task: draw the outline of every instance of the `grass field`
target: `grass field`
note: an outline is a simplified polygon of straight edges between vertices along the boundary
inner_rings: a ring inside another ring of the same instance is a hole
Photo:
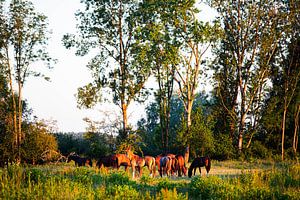
[[[0,199],[300,199],[300,165],[291,163],[279,163],[264,161],[251,162],[229,161],[220,162],[213,161],[210,175],[206,176],[205,168],[202,169],[202,176],[197,175],[191,178],[186,177],[154,178],[149,178],[149,172],[144,167],[144,174],[141,178],[133,180],[128,174],[121,170],[119,172],[111,170],[108,172],[94,168],[83,167],[79,168],[74,167],[73,163],[66,164],[25,167],[11,166],[6,169],[0,169]]]

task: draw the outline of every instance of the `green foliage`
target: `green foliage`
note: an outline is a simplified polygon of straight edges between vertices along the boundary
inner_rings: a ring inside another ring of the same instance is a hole
[[[213,158],[219,160],[228,160],[232,159],[236,157],[236,150],[233,145],[229,135],[227,134],[216,134],[214,137],[214,150],[211,156]]]
[[[265,147],[260,141],[254,141],[251,145],[249,149],[246,150],[247,157],[252,157],[264,159],[269,158],[271,157],[270,150]]]
[[[156,195],[156,199],[167,200],[185,200],[189,199],[185,195],[180,193],[178,195],[176,188],[171,189],[173,190],[165,189],[161,189],[160,193]]]
[[[55,137],[47,130],[47,126],[41,122],[37,122],[35,123],[29,124],[27,128],[25,129],[26,133],[26,137],[23,144],[22,145],[22,156],[25,161],[32,164],[36,164],[39,161],[47,162],[51,161],[55,161],[55,159],[56,153],[51,156],[47,158],[43,158],[43,154],[47,152],[57,152],[58,148],[57,142]]]
[[[137,190],[133,188],[129,185],[111,185],[106,188],[106,193],[108,196],[112,196],[115,199],[137,199],[139,198],[139,194]]]

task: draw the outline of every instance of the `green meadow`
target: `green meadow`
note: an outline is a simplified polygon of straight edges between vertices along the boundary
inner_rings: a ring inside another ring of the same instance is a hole
[[[221,162],[213,161],[211,173],[207,176],[202,168],[202,175],[197,174],[191,178],[185,177],[165,177],[161,178],[157,176],[153,178],[149,177],[149,171],[144,167],[144,175],[136,179],[131,179],[131,172],[127,173],[122,169],[118,171],[98,169],[94,167],[75,167],[73,163],[67,164],[36,166],[10,166],[7,168],[0,169],[0,199],[140,199],[229,199],[300,199],[300,165],[291,163],[278,163],[262,161],[253,163],[236,161],[227,161]]]

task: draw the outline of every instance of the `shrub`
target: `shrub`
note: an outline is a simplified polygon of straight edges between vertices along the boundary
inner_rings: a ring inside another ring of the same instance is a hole
[[[249,152],[252,157],[265,159],[266,158],[270,157],[269,151],[270,152],[260,141],[254,141],[251,145],[251,146],[249,150],[251,151]]]
[[[161,190],[156,196],[156,199],[167,200],[186,200],[188,199],[187,196],[186,196],[182,194],[178,194],[176,188],[172,189],[174,190],[162,189]]]
[[[190,184],[190,196],[197,199],[237,199],[239,195],[239,188],[232,185],[225,181],[224,182],[221,178],[210,176],[212,177],[204,178],[199,177],[201,176],[196,176],[198,177],[193,178]]]
[[[114,198],[112,199],[138,199],[139,195],[139,194],[132,186],[128,185],[108,185],[106,189],[106,194],[112,197]]]
[[[106,185],[129,185],[133,183],[133,181],[130,181],[130,179],[127,173],[125,172],[112,172],[112,173],[107,176],[106,175],[105,181]]]

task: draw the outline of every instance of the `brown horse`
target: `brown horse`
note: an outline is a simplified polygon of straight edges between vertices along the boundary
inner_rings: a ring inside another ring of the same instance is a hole
[[[163,177],[163,175],[165,175],[170,176],[172,171],[172,158],[169,156],[163,156],[165,157],[161,157],[160,162],[160,168],[159,172],[161,177]]]
[[[182,174],[185,176],[186,176],[187,169],[185,164],[185,160],[183,156],[181,155],[176,155],[176,158],[178,162],[177,164],[178,176],[180,176],[181,178]]]
[[[128,167],[132,166],[131,165],[131,162],[129,158],[124,154],[115,154],[116,158],[116,166],[119,171],[120,166],[124,166],[125,167],[125,171],[128,172]]]
[[[132,152],[130,148],[128,148],[126,154],[130,160],[131,165],[132,169],[132,174],[134,179],[135,177],[135,172],[137,168],[139,175],[140,176],[142,176],[142,169],[145,165],[145,161],[144,158],[140,157],[141,156],[136,155]]]
[[[117,168],[117,159],[116,155],[107,155],[109,156],[104,156],[100,157],[96,164],[96,166],[100,168],[105,167],[110,167]]]
[[[189,169],[188,172],[188,176],[190,177],[192,176],[192,172],[194,169],[194,176],[196,172],[197,167],[199,170],[201,176],[201,168],[199,167],[203,167],[205,166],[207,173],[208,174],[210,170],[211,166],[211,161],[209,157],[207,156],[203,156],[205,157],[196,157],[191,164]]]
[[[74,152],[72,152],[72,154],[71,152],[67,158],[67,163],[69,163],[72,159],[75,163],[75,166],[91,166],[92,168],[92,160],[88,158],[85,158],[81,157]]]
[[[150,173],[150,177],[155,177],[156,173],[156,162],[154,157],[150,156],[145,156],[145,167],[146,165]]]

